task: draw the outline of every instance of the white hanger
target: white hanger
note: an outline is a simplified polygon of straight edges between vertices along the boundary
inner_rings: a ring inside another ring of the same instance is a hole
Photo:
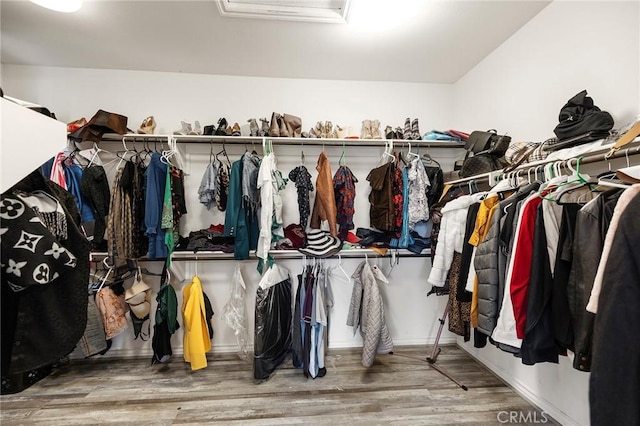
[[[408,142],[408,146],[407,159],[410,160],[413,158],[418,158],[421,156],[411,151],[411,142]]]
[[[122,155],[121,159],[116,168],[117,169],[119,169],[123,161],[125,161],[125,156],[131,152],[126,145],[125,141],[125,137],[122,138],[122,143],[125,151]]]
[[[343,273],[346,278],[346,282],[350,284],[351,282],[351,278],[345,270],[342,263],[342,259],[340,254],[338,254],[338,265],[334,268],[333,269],[337,268],[338,269]]]

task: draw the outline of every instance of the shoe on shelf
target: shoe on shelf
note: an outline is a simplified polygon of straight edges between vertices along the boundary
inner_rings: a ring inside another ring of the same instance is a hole
[[[280,115],[281,114],[273,112],[272,115],[269,130],[268,136],[273,137],[280,137],[280,127],[279,123]]]
[[[79,119],[69,123],[67,123],[67,133],[72,133],[87,124],[87,121],[85,117],[83,117]]]
[[[259,136],[264,137],[269,136],[269,122],[266,118],[260,118],[261,124],[261,128],[258,134]]]
[[[422,138],[420,133],[419,128],[418,118],[416,118],[412,121],[411,128],[411,139],[416,140],[421,140]]]
[[[395,132],[395,139],[401,140],[402,138],[403,140],[404,135],[403,131],[401,127],[396,127]]]
[[[188,135],[192,132],[192,128],[191,124],[183,121],[181,121],[181,129],[176,130],[172,133],[175,135]]]
[[[226,130],[228,126],[227,119],[223,117],[218,120],[218,125],[216,130],[215,131],[215,135],[224,136],[226,136]]]
[[[372,126],[371,120],[363,120],[362,124],[361,135],[361,139],[371,139],[373,138],[371,125]]]
[[[225,135],[228,136],[232,136],[233,130],[231,126],[227,126],[226,130],[225,131]]]
[[[382,139],[382,136],[380,130],[380,121],[378,120],[372,120],[371,123],[371,134],[373,139]]]
[[[347,129],[336,124],[336,135],[338,139],[345,139],[347,135]]]
[[[258,136],[259,126],[258,128],[257,120],[254,118],[252,118],[247,120],[250,124],[249,123],[250,131],[250,136]]]
[[[137,131],[138,134],[154,134],[155,128],[156,128],[156,124],[155,120],[153,116],[149,116],[143,120],[138,130]]]
[[[199,121],[196,120],[193,128],[188,134],[191,135],[201,135],[202,133],[202,129],[200,125]]]
[[[385,138],[388,140],[392,139],[396,139],[396,136],[394,131],[392,127],[388,125],[385,128]]]
[[[410,118],[406,118],[404,126],[403,140],[410,140],[412,137],[411,124],[411,120]]]
[[[302,118],[289,114],[285,113],[283,116],[283,120],[288,132],[290,136],[296,138],[301,136],[302,122]]]
[[[311,137],[310,134],[304,131],[302,133],[301,131],[301,136],[299,137],[304,138],[309,138]]]
[[[215,126],[213,125],[205,125],[203,131],[203,135],[214,135],[215,131]]]
[[[278,122],[279,132],[280,137],[290,137],[292,136],[288,128],[284,118],[284,115],[278,115],[277,122]]]
[[[235,122],[232,128],[232,136],[241,136],[241,129],[238,123],[236,122]]]
[[[314,137],[319,138],[326,138],[326,133],[325,133],[323,124],[319,120],[313,130],[314,130],[316,136]]]
[[[331,121],[325,121],[324,126],[324,132],[325,138],[329,138],[331,139],[335,138],[333,134],[333,125]]]

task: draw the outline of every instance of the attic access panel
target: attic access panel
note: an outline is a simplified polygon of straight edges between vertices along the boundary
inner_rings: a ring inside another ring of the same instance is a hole
[[[347,22],[350,0],[216,0],[221,16],[226,17],[235,17],[255,19],[265,19],[328,23],[338,23],[343,24]]]

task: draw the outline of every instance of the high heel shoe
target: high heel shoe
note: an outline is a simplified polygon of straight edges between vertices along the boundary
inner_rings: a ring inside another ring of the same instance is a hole
[[[191,135],[200,135],[202,134],[202,130],[199,121],[196,120],[193,128],[188,134]]]
[[[138,134],[154,134],[155,129],[156,127],[156,123],[153,116],[148,116],[150,117],[145,118],[137,131]]]
[[[338,136],[334,135],[333,125],[331,121],[327,121],[325,122],[324,131],[325,137],[331,139],[337,139],[337,137]]]
[[[257,122],[258,121],[254,118],[252,118],[247,120],[250,124],[249,123],[250,129],[250,136],[258,136],[258,132],[259,128]]]
[[[362,124],[361,135],[361,139],[372,139],[371,126],[371,120],[363,120]]]
[[[382,139],[382,138],[380,130],[380,121],[378,120],[372,120],[371,123],[371,134],[373,139]]]
[[[226,130],[225,131],[225,135],[228,136],[232,136],[233,132],[233,130],[231,126],[227,126]]]
[[[217,128],[215,132],[215,135],[223,136],[227,136],[226,130],[228,126],[227,120],[224,117],[219,119]]]
[[[235,122],[232,128],[232,136],[241,136],[241,130],[239,124],[236,122]]]
[[[345,139],[347,135],[347,133],[346,128],[344,128],[336,124],[337,133],[336,131],[337,137],[339,139]]]

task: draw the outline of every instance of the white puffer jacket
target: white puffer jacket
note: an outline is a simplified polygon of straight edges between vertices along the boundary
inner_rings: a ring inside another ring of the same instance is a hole
[[[447,203],[442,209],[442,217],[440,230],[434,259],[428,281],[432,285],[438,287],[444,286],[447,276],[453,260],[454,252],[462,253],[467,214],[469,206],[481,200],[485,193],[477,193],[479,194],[466,195],[458,198]]]

